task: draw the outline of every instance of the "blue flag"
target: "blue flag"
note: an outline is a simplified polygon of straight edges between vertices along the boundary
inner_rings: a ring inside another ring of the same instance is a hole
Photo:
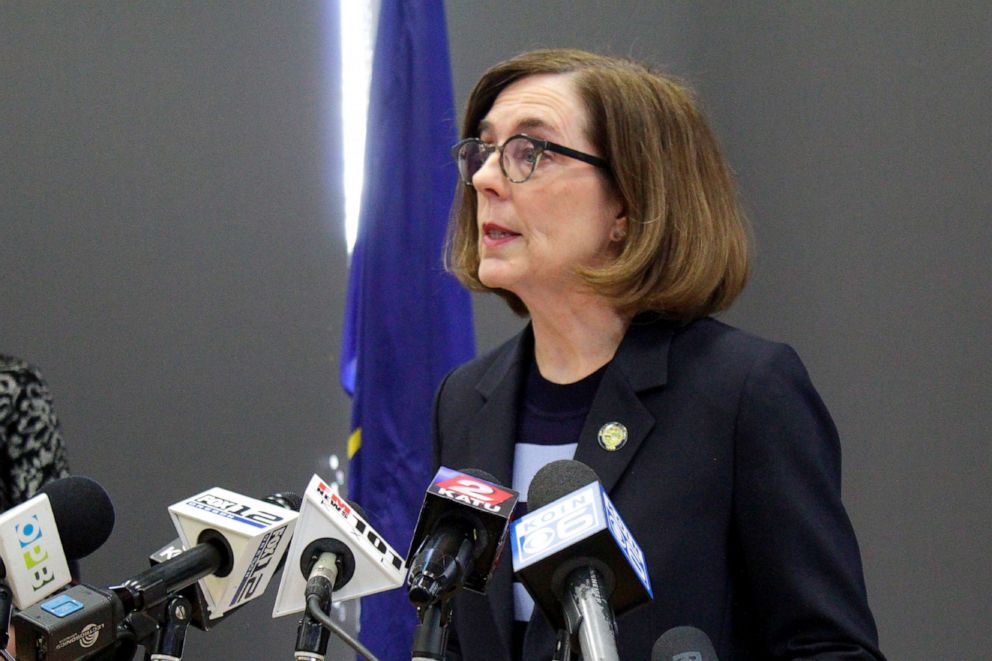
[[[341,383],[353,398],[352,433],[349,443],[349,495],[368,512],[369,522],[400,554],[407,551],[431,473],[431,409],[434,392],[447,371],[474,356],[474,340],[470,298],[453,277],[443,271],[442,254],[447,221],[458,175],[449,151],[457,136],[443,1],[382,0],[370,88],[364,187],[358,234],[351,262],[341,364]],[[384,659],[409,658],[416,614],[403,589],[363,598],[360,638],[375,655]]]

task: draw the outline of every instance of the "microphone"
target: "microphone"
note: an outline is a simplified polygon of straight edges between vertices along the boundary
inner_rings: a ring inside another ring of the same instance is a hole
[[[98,483],[86,477],[70,476],[47,483],[36,496],[0,515],[0,651],[7,647],[12,606],[24,609],[53,594],[72,581],[68,563],[88,556],[108,539],[114,526],[115,512],[108,494]]]
[[[330,486],[317,475],[313,475],[305,491],[295,532],[287,554],[288,569],[283,572],[273,611],[274,618],[306,610],[300,622],[295,653],[298,660],[323,659],[329,633],[320,613],[326,614],[333,598],[339,602],[393,589],[402,585],[406,569],[404,560],[368,523],[360,507],[347,501],[339,495],[335,486]],[[355,641],[345,634],[344,639],[351,646]],[[343,632],[336,626],[333,631],[340,636]],[[371,658],[363,647],[360,653]],[[311,607],[311,599],[317,600]]]
[[[496,478],[479,469],[466,469],[460,472],[441,466],[427,490],[407,558],[410,569],[408,579],[410,600],[416,606],[426,606],[447,598],[461,587],[484,594],[506,540],[509,520],[518,498],[518,493],[499,484]]]
[[[292,536],[298,514],[283,507],[215,487],[193,497],[170,506],[169,511],[185,548],[211,541],[214,547],[223,548],[225,562],[219,567],[201,576],[199,584],[205,595],[210,618],[215,618],[261,595],[274,574]]]
[[[211,617],[205,596],[202,589],[197,583],[179,591],[180,594],[190,601],[192,608],[189,619],[189,624],[202,631],[209,631],[240,607],[236,607],[217,617]],[[154,566],[179,555],[185,551],[179,537],[149,555],[150,564]],[[281,492],[264,497],[262,501],[299,512],[303,499],[298,494],[290,492]],[[287,555],[283,555],[276,569],[277,573],[285,563]]]
[[[210,618],[219,616],[261,595],[286,548],[298,515],[281,507],[218,488],[214,488],[169,507],[169,511],[187,550],[107,590],[79,585],[19,613],[15,618],[18,658],[27,660],[66,661],[90,657],[95,653],[118,643],[135,645],[156,632],[156,620],[147,616],[150,609],[177,598],[175,593],[199,581],[205,597]],[[189,602],[182,598],[174,609],[166,608],[163,617],[174,617],[184,633],[190,609]],[[181,633],[173,642],[181,651],[183,638]]]
[[[670,629],[657,640],[652,649],[651,661],[718,661],[714,648],[707,634],[696,628],[688,626],[681,626]]]
[[[513,569],[549,622],[560,631],[559,646],[567,648],[577,641],[586,659],[618,659],[614,613],[622,614],[652,598],[650,582],[643,553],[607,496],[594,471],[583,463],[571,460],[559,460],[545,465],[535,474],[528,492],[529,513],[513,523],[511,535]]]
[[[188,623],[203,631],[209,631],[233,612],[241,607],[236,607],[217,617],[211,617],[205,596],[202,589],[197,583],[182,589],[179,593],[190,601],[192,608]],[[149,555],[150,564],[154,566],[179,555],[184,552],[182,541],[179,537]],[[295,511],[300,511],[302,499],[299,495],[291,492],[283,492],[266,496],[262,501]],[[276,569],[277,573],[285,563],[286,557],[285,554]]]
[[[461,472],[441,466],[428,488],[412,540],[407,560],[410,567],[408,578],[408,597],[417,609],[420,624],[415,628],[412,652],[413,661],[442,659],[446,648],[451,609],[450,597],[461,587],[484,594],[506,540],[509,520],[518,499],[518,493],[499,484],[496,478],[479,469],[465,469]]]
[[[18,609],[27,608],[67,585],[71,580],[68,562],[85,557],[101,546],[110,537],[115,521],[114,508],[105,490],[96,482],[86,477],[71,476],[49,482],[31,499],[0,514],[0,576],[11,590],[14,604]]]

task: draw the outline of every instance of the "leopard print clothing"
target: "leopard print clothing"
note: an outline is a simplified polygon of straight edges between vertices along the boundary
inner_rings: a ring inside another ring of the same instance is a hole
[[[38,370],[20,359],[0,355],[0,512],[28,500],[48,481],[67,476],[69,472],[64,446],[58,426],[58,420],[54,412],[50,393]]]

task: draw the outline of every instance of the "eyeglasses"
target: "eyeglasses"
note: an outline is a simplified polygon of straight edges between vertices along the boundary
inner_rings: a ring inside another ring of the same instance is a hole
[[[494,151],[499,151],[500,155],[499,163],[503,174],[511,183],[523,183],[531,177],[545,151],[555,152],[590,164],[605,169],[609,168],[608,163],[603,159],[545,140],[534,138],[525,134],[518,134],[510,137],[501,146],[484,142],[477,138],[465,139],[452,146],[452,155],[456,161],[461,178],[466,185],[471,186],[473,177],[482,167]]]

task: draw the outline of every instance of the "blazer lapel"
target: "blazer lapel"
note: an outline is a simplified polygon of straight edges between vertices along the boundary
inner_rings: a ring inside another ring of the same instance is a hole
[[[611,492],[635,455],[640,445],[655,425],[655,418],[642,402],[638,393],[664,385],[667,381],[668,351],[674,327],[663,323],[638,324],[635,320],[618,349],[616,355],[604,374],[583,427],[574,459],[589,465],[597,474],[607,492]],[[620,423],[626,430],[626,442],[614,451],[608,451],[599,444],[600,430],[609,423]]]
[[[510,486],[512,481],[512,469],[518,404],[532,341],[529,325],[507,349],[503,354],[496,359],[477,384],[476,389],[484,399],[484,403],[477,413],[468,439],[470,456],[483,458],[481,465],[475,467],[491,473],[505,486]]]

